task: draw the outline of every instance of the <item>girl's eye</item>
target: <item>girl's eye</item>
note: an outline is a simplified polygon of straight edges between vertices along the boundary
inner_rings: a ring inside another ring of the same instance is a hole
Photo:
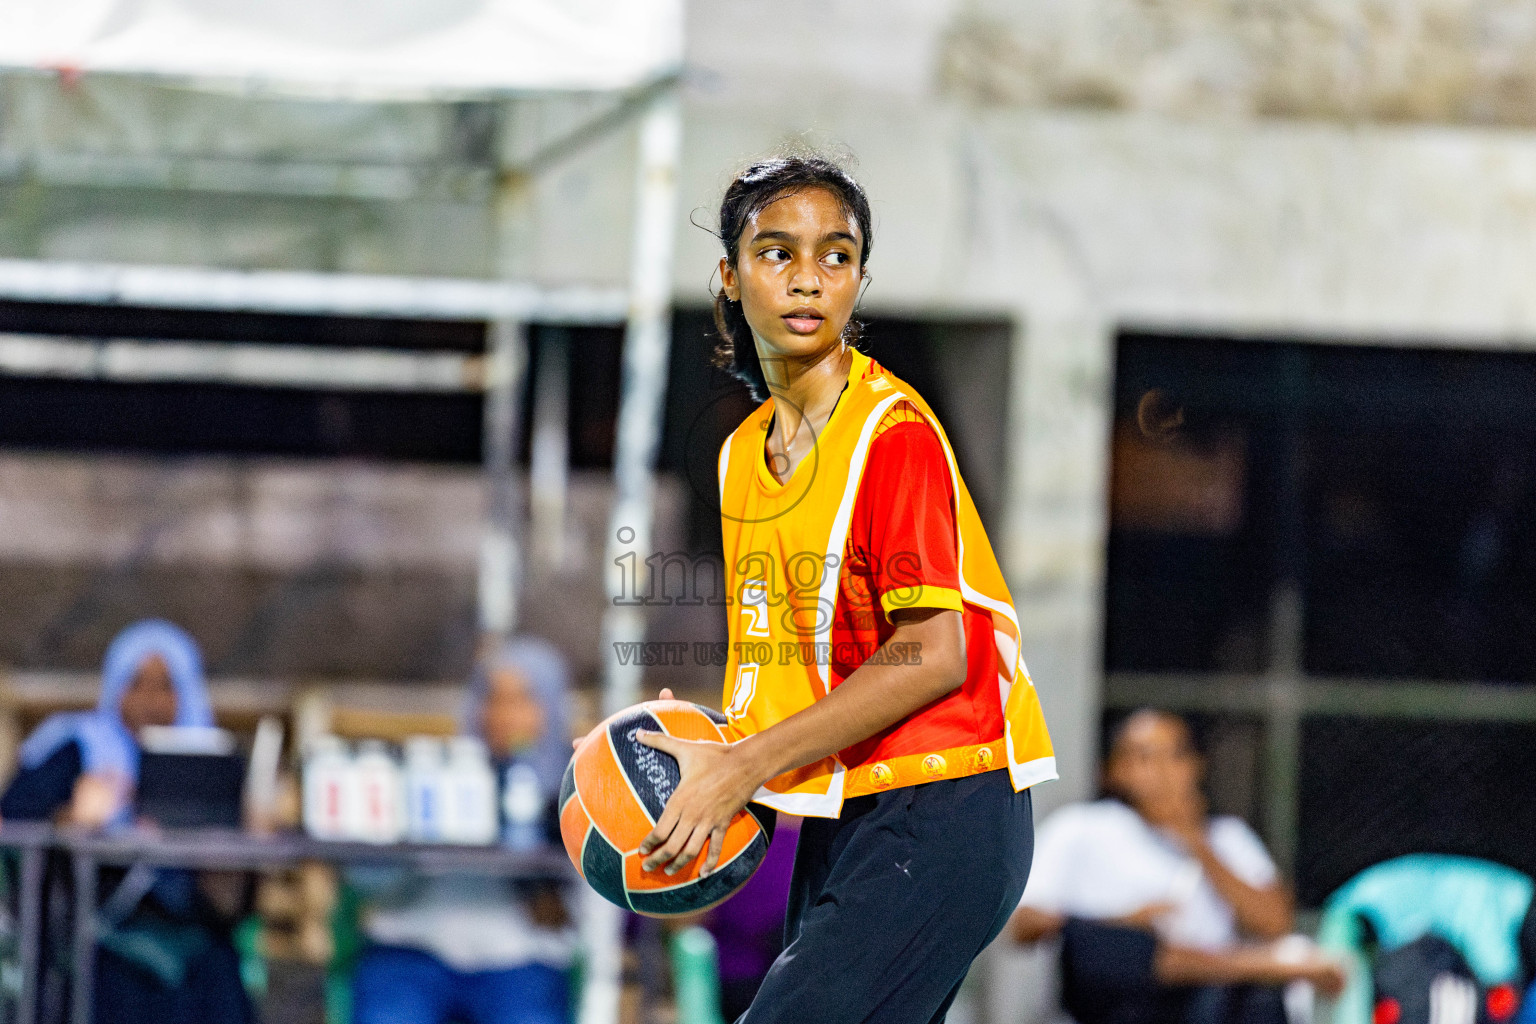
[[[780,247],[771,247],[762,251],[761,255],[766,258],[777,260],[787,259],[789,256],[788,251]]]
[[[838,251],[834,251],[827,254],[826,259],[834,265],[841,266],[849,264],[849,258],[848,254]]]

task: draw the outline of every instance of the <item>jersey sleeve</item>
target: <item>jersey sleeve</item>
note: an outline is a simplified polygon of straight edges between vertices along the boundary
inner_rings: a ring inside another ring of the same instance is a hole
[[[871,569],[872,590],[886,619],[903,608],[933,608],[964,611],[959,586],[957,529],[952,475],[939,438],[930,423],[905,402],[885,416],[870,447],[853,516],[851,540]]]

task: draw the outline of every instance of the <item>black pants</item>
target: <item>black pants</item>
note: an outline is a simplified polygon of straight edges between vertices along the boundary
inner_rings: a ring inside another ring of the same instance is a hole
[[[1004,769],[977,776],[935,782],[845,801],[841,819],[806,818],[799,835],[786,924],[786,948],[770,969],[759,992],[740,1024],[938,1024],[943,1021],[973,960],[1004,927],[1022,895],[1034,850],[1030,794],[1014,792]]]
[[[1185,987],[1161,985],[1155,978],[1156,938],[1147,931],[1080,919],[1069,919],[1063,931],[1062,968],[1062,1002],[1077,1024],[1285,1024],[1285,1015],[1280,988],[1254,985]]]
[[[190,963],[184,985],[168,989],[146,971],[106,950],[98,950],[94,980],[93,1017],[96,1024],[253,1024],[255,1013],[241,981],[238,954],[227,940],[211,941],[210,945]]]

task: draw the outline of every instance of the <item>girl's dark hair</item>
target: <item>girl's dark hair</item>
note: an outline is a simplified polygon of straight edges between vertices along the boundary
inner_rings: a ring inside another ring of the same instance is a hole
[[[718,233],[728,263],[734,266],[738,260],[740,235],[752,216],[777,200],[808,189],[822,188],[833,195],[857,224],[862,241],[859,258],[861,271],[872,248],[872,223],[868,198],[862,187],[840,166],[822,157],[795,156],[774,158],[753,163],[736,176],[724,193],[719,212]],[[758,402],[768,398],[768,389],[751,331],[740,302],[727,299],[723,287],[714,296],[714,317],[718,339],[712,362],[744,383]],[[848,344],[858,344],[861,326],[851,319],[843,334]]]

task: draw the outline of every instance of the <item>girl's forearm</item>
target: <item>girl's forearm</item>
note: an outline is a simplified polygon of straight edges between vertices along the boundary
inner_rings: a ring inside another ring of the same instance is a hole
[[[830,693],[807,708],[736,745],[736,753],[759,783],[857,744],[962,685],[966,669],[963,624],[960,613],[948,610],[935,610],[925,613],[910,613],[882,648],[883,652],[898,644],[911,645],[894,649],[917,652],[917,658],[870,658]]]

